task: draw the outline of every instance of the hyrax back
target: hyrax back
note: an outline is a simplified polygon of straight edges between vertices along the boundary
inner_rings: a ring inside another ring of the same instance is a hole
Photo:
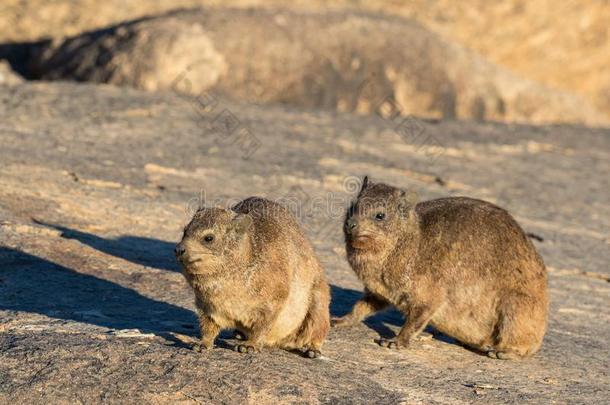
[[[380,339],[380,345],[391,347],[404,347],[429,323],[438,330],[494,357],[503,359],[516,358],[532,355],[540,348],[545,331],[548,306],[546,268],[531,242],[513,218],[504,210],[487,202],[463,197],[443,198],[414,204],[404,191],[384,184],[371,184],[365,179],[361,192],[347,214],[344,228],[348,261],[366,287],[366,293],[349,315],[336,321],[340,325],[349,325],[388,305],[394,305],[406,315],[407,321],[395,340]]]
[[[248,339],[236,347],[237,351],[246,352],[257,350],[264,346],[273,346],[289,349],[303,349],[307,356],[316,357],[329,330],[329,313],[330,291],[320,264],[296,220],[285,208],[271,201],[255,197],[251,197],[239,203],[230,210],[215,208],[204,208],[199,210],[185,229],[183,238],[176,248],[176,255],[182,266],[185,277],[195,292],[201,332],[201,347],[211,348],[215,338],[221,329],[236,329]]]

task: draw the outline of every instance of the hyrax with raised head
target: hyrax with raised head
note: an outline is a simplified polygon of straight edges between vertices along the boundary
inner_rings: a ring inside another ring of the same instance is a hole
[[[365,177],[360,193],[348,211],[344,225],[348,261],[365,286],[365,294],[355,305],[351,313],[334,321],[337,326],[355,324],[371,314],[391,304],[406,316],[406,322],[395,339],[379,339],[381,346],[400,348],[408,346],[411,340],[430,323],[437,330],[495,358],[512,359],[533,355],[540,347],[545,333],[548,307],[546,267],[531,242],[513,218],[504,210],[488,202],[464,197],[442,198],[415,204],[405,191],[383,184],[373,184]]]
[[[234,348],[240,352],[259,351],[263,346],[302,350],[306,357],[317,357],[329,329],[329,313],[330,291],[322,268],[305,236],[293,215],[285,208],[278,204],[262,198],[252,197],[242,201],[229,210],[217,208],[203,208],[198,210],[185,229],[181,242],[176,246],[175,253],[183,269],[183,274],[195,293],[201,336],[199,350],[212,347],[215,339],[221,329],[235,329],[247,339]]]

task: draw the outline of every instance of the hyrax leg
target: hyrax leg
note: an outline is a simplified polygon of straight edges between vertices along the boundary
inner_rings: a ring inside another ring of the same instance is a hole
[[[540,348],[546,326],[546,301],[523,294],[512,294],[503,300],[499,309],[499,315],[493,338],[494,343],[492,349],[487,352],[489,357],[506,360],[518,359],[532,355]]]
[[[383,309],[390,304],[382,298],[374,294],[367,290],[365,290],[365,294],[354,306],[350,313],[342,317],[333,319],[333,326],[352,326],[360,322],[370,315]]]
[[[399,349],[408,347],[411,340],[417,336],[426,326],[435,312],[433,308],[427,305],[416,305],[408,307],[404,312],[407,314],[407,320],[397,336],[393,339],[380,338],[378,342],[380,346],[391,348]]]
[[[312,288],[312,294],[309,309],[300,329],[296,335],[294,346],[298,348],[302,348],[304,356],[310,358],[316,358],[321,356],[321,348],[330,328],[330,317],[329,313],[330,291],[328,285],[324,279],[320,279]]]
[[[214,341],[220,330],[220,326],[210,317],[206,314],[199,310],[199,320],[200,334],[201,338],[199,344],[195,345],[193,349],[197,351],[201,351],[205,349],[209,349],[213,347]]]
[[[268,310],[258,314],[258,318],[254,320],[247,335],[247,339],[233,348],[240,353],[253,353],[261,350],[265,342],[265,339],[272,328],[279,314],[279,311]]]

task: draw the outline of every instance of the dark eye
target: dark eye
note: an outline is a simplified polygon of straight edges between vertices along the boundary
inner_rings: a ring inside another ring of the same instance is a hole
[[[210,234],[206,235],[205,235],[203,239],[206,243],[209,243],[213,241],[214,240],[214,236]]]
[[[386,216],[385,213],[380,213],[382,212],[375,214],[375,219],[378,221],[380,221],[384,220]]]

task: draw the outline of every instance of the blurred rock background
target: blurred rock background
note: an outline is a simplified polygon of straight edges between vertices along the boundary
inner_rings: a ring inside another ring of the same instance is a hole
[[[73,1],[7,0],[0,7],[0,57],[8,58],[21,73],[34,78],[105,82],[152,90],[170,88],[172,78],[191,67],[191,93],[214,88],[231,97],[262,103],[283,103],[365,113],[380,112],[381,102],[362,92],[364,82],[371,93],[394,97],[404,113],[430,117],[541,123],[564,122],[606,126],[610,121],[610,2],[586,0],[560,2],[512,0],[503,2],[434,0],[430,1],[289,1],[281,0],[243,1],[161,0],[96,2],[92,0]],[[203,10],[170,13],[176,9],[207,7]]]

